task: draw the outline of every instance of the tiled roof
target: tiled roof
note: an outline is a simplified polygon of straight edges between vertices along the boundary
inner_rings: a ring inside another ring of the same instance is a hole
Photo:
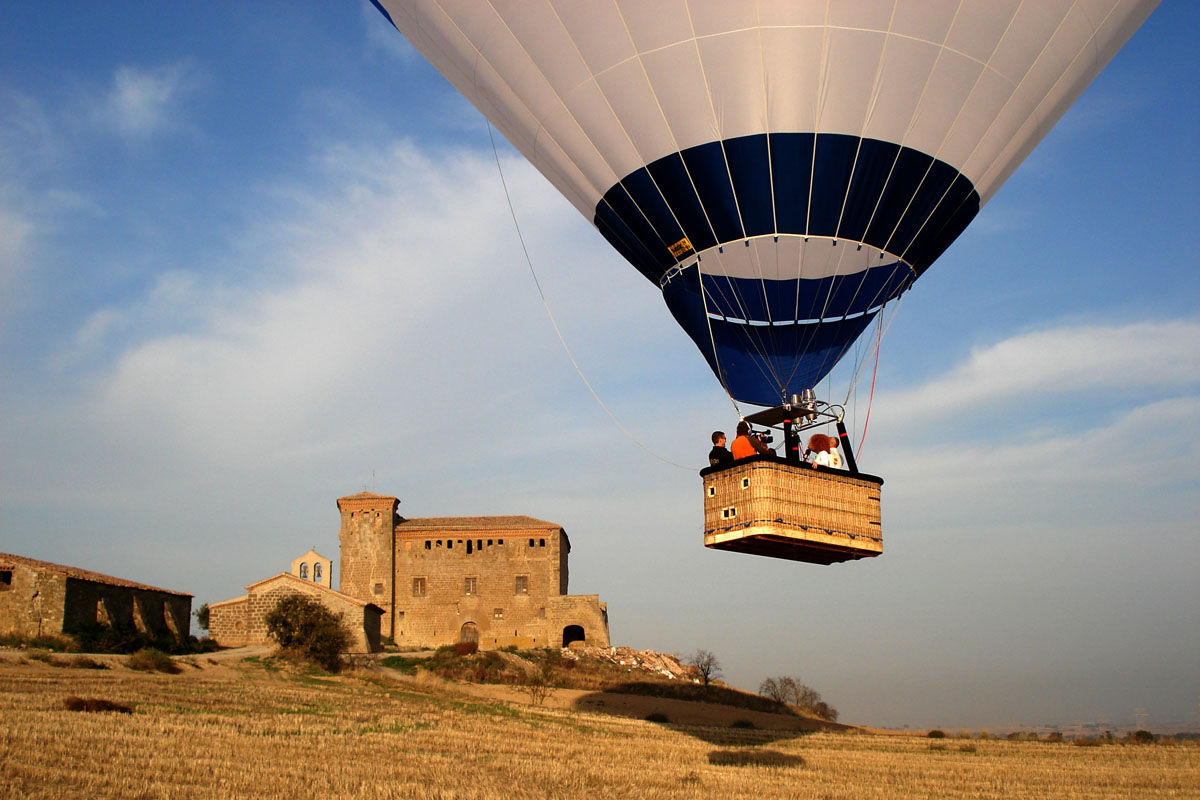
[[[404,532],[422,530],[469,531],[557,530],[563,527],[555,523],[523,515],[507,516],[441,517],[402,519],[397,526],[397,531]]]
[[[20,564],[37,570],[57,573],[69,578],[103,584],[191,597],[191,594],[161,588],[135,582],[75,567],[57,564],[12,554],[0,553],[0,566]]]
[[[380,608],[375,604],[334,590],[324,585],[302,579],[290,573],[280,573],[250,584],[245,587],[248,593],[268,583],[281,581],[293,583],[306,588],[318,590],[319,592],[337,597],[344,601],[363,607],[370,606]],[[220,601],[224,603],[244,599],[243,596],[226,601]]]

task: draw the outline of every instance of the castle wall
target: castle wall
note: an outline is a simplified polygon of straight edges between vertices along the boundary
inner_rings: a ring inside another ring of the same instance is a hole
[[[608,631],[596,596],[563,604],[566,579],[563,568],[571,545],[562,529],[494,529],[486,530],[410,529],[405,525],[396,527],[396,588],[394,640],[398,646],[435,647],[476,637],[481,647],[550,647],[562,645],[563,620],[590,627],[599,646],[608,645]]]
[[[222,647],[236,647],[270,643],[265,619],[283,597],[302,593],[311,597],[342,618],[343,624],[351,634],[352,642],[348,652],[355,653],[378,652],[381,648],[381,611],[376,607],[366,606],[352,598],[310,582],[303,581],[291,575],[280,575],[247,587],[248,595],[210,605],[209,632],[212,639]]]
[[[62,633],[67,578],[63,574],[42,571],[20,563],[6,564],[2,568],[11,575],[8,584],[0,584],[0,632],[29,636],[53,635]]]
[[[60,634],[80,625],[100,624],[133,629],[153,637],[187,637],[190,628],[191,596],[74,578],[60,571],[18,562],[0,564],[0,571],[10,576],[8,581],[0,581],[0,631],[30,636]]]
[[[382,636],[392,636],[392,613],[395,596],[395,570],[393,560],[393,540],[398,500],[394,497],[365,494],[341,498],[337,501],[341,517],[339,533],[340,554],[339,590],[345,594],[379,606],[384,610]]]

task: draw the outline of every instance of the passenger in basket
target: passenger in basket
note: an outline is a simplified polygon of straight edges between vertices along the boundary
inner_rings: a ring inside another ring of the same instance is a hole
[[[820,434],[815,434],[809,439],[808,450],[816,455],[812,463],[814,467],[826,467],[836,469],[842,469],[842,459],[836,448],[837,442],[836,438]]]
[[[712,433],[713,447],[709,454],[709,462],[711,466],[727,466],[733,463],[733,456],[726,447],[726,436],[723,431],[716,431]]]
[[[756,454],[766,454],[772,452],[757,436],[752,434],[749,423],[743,420],[738,423],[737,430],[737,435],[731,447],[732,458],[736,460],[750,457]]]
[[[843,460],[837,448],[839,443],[838,438],[834,436],[826,436],[828,446],[827,451],[829,462],[829,466],[835,469],[843,469]]]

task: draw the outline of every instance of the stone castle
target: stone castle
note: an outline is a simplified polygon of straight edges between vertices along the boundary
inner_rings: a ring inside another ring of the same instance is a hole
[[[397,514],[398,498],[365,492],[340,498],[340,592],[382,608],[381,634],[403,647],[433,647],[461,641],[475,641],[482,647],[559,647],[576,642],[608,647],[609,631],[606,605],[595,595],[567,595],[569,540],[561,525],[525,516],[444,517],[407,519]]]
[[[352,652],[375,652],[387,638],[403,648],[432,648],[461,641],[474,642],[483,649],[511,646],[526,648],[566,646],[576,642],[603,647],[609,646],[608,611],[597,595],[567,595],[569,539],[560,525],[526,516],[441,517],[407,519],[397,514],[398,498],[366,492],[338,498],[340,559],[339,591],[332,590],[332,562],[312,550],[291,562],[291,571],[249,584],[246,595],[210,605],[209,633],[221,646],[240,646],[267,642],[266,616],[283,595],[305,593],[342,617],[353,638]]]

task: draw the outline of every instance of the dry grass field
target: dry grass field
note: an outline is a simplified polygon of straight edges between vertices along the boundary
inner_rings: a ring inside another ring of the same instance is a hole
[[[453,694],[442,687],[367,672],[325,678],[257,662],[213,662],[199,655],[177,675],[133,672],[111,659],[109,670],[57,665],[9,656],[0,662],[0,796],[7,798],[324,798],[480,798],[736,798],[1055,798],[1200,798],[1200,746],[1193,744],[1075,746],[1065,743],[946,739],[662,724],[565,708],[539,707]],[[66,710],[66,699],[73,696],[130,706],[134,713]]]

